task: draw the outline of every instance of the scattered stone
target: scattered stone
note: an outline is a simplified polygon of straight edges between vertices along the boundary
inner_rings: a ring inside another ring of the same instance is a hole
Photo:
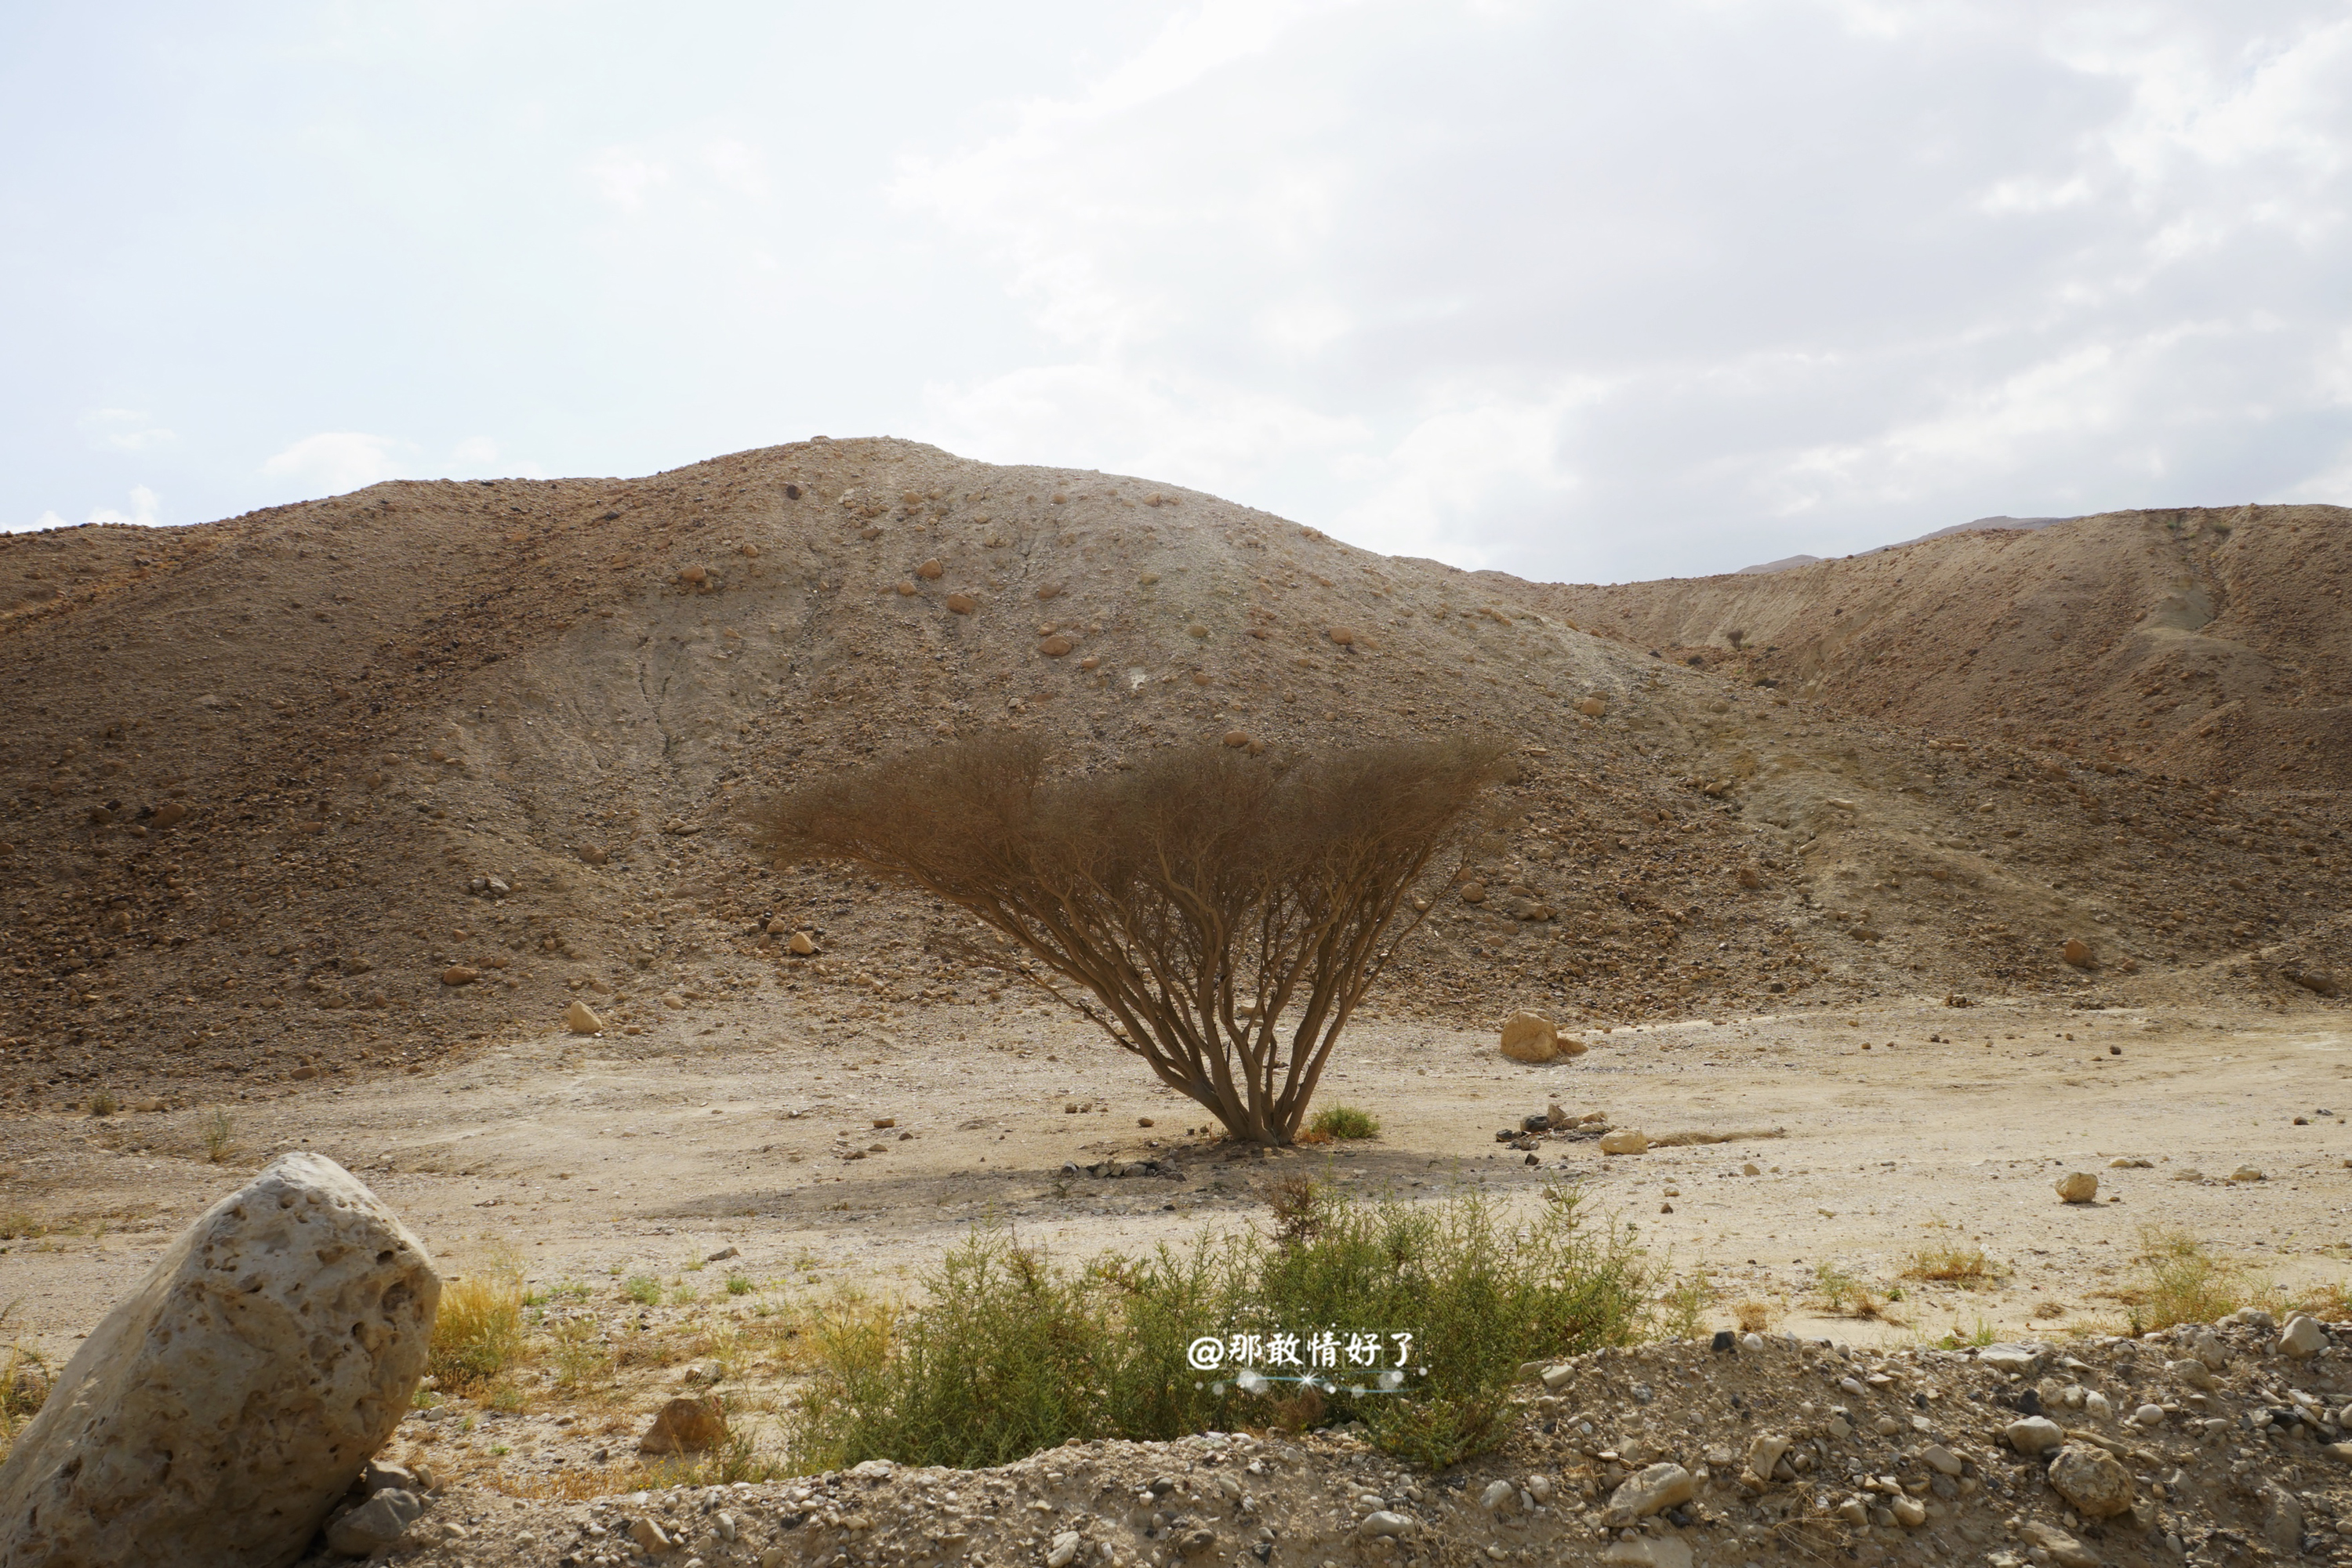
[[[935,558],[925,562],[917,568],[916,575],[926,581],[936,581],[944,574],[944,563]]]
[[[1649,1142],[1643,1131],[1630,1129],[1613,1129],[1600,1139],[1600,1147],[1602,1153],[1608,1155],[1638,1154],[1645,1152],[1649,1146]]]
[[[1462,901],[1474,905],[1483,903],[1486,898],[1487,890],[1485,883],[1474,880],[1464,884],[1460,891]]]
[[[946,608],[955,615],[969,616],[976,611],[977,602],[971,595],[961,593],[948,595],[945,603]]]
[[[2160,1426],[2168,1417],[2162,1406],[2152,1404],[2144,1404],[2137,1407],[2131,1419],[2134,1424],[2146,1427]]]
[[[593,845],[583,845],[576,847],[574,852],[577,858],[584,864],[593,867],[602,867],[609,862],[609,854],[604,847]]]
[[[1791,1438],[1781,1434],[1761,1434],[1750,1441],[1746,1461],[1748,1472],[1762,1479],[1768,1479],[1791,1445]]]
[[[2193,1167],[2187,1167],[2175,1173],[2170,1179],[2180,1182],[2201,1182],[2204,1178],[2200,1171]]]
[[[1576,711],[1587,717],[1597,718],[1604,716],[1608,710],[1608,702],[1599,695],[1589,695],[1575,704]]]
[[[2117,1156],[2108,1162],[2109,1168],[2119,1169],[2153,1169],[2153,1163],[2146,1158],[2127,1156]]]
[[[2047,1471],[2048,1481],[2081,1513],[2092,1519],[2106,1519],[2130,1510],[2136,1490],[2130,1470],[2103,1448],[2072,1441],[2062,1447]]]
[[[1661,1510],[1687,1503],[1695,1495],[1695,1483],[1689,1472],[1677,1463],[1661,1462],[1648,1466],[1621,1484],[1611,1498],[1601,1520],[1609,1528],[1623,1528]]]
[[[366,1187],[324,1156],[287,1154],[200,1216],[83,1342],[0,1468],[0,1563],[127,1563],[176,1568],[228,1563],[281,1564],[296,1560],[368,1460],[394,1434],[422,1375],[441,1283],[423,1246]]]
[[[2267,1175],[2259,1168],[2250,1164],[2238,1166],[2228,1178],[2231,1183],[2252,1183],[2264,1181]]]
[[[440,981],[443,985],[454,988],[471,984],[478,979],[478,972],[472,968],[461,965],[452,965],[442,972]]]
[[[2307,1359],[2329,1348],[2329,1336],[2317,1321],[2307,1314],[2296,1313],[2290,1317],[2277,1342],[2279,1351],[2293,1359]]]
[[[628,1535],[641,1549],[650,1554],[659,1555],[673,1550],[677,1544],[657,1521],[649,1517],[639,1517],[629,1527]]]
[[[2070,937],[2062,944],[2061,956],[2067,964],[2078,968],[2089,968],[2092,963],[2092,952],[2089,945],[2078,937]]]
[[[2054,1525],[2030,1520],[2020,1525],[2019,1533],[2021,1538],[2048,1554],[2050,1561],[2060,1568],[2100,1568],[2100,1558],[2071,1534]]]
[[[1351,628],[1342,626],[1330,627],[1327,634],[1330,641],[1339,646],[1346,647],[1354,643],[1356,637]]]
[[[807,931],[795,930],[786,944],[788,952],[796,956],[812,956],[818,951]]]
[[[1905,1496],[1895,1499],[1888,1508],[1897,1524],[1907,1529],[1916,1529],[1925,1524],[1927,1518],[1925,1505],[1918,1500]]]
[[[424,1502],[411,1491],[397,1489],[381,1490],[356,1508],[331,1521],[324,1536],[330,1550],[347,1556],[363,1557],[389,1550],[424,1513]]]
[[[2065,1441],[2063,1430],[2054,1422],[2043,1416],[2030,1416],[2007,1424],[2004,1432],[2013,1448],[2021,1454],[2034,1456],[2061,1447]]]
[[[2168,1362],[2167,1372],[2178,1381],[2197,1390],[2210,1390],[2216,1385],[2214,1372],[2203,1361],[2192,1358]]]
[[[663,1406],[637,1447],[641,1454],[681,1454],[710,1451],[724,1443],[729,1433],[722,1410],[715,1400],[681,1397],[671,1399]]]
[[[2055,1191],[2064,1203],[2072,1205],[2089,1204],[2095,1200],[2098,1189],[2098,1178],[2091,1173],[2074,1172],[2063,1176],[2055,1184]]]
[[[1501,1054],[1514,1060],[1538,1065],[1550,1062],[1560,1055],[1557,1027],[1548,1019],[1532,1012],[1522,1011],[1513,1015],[1503,1026],[1500,1040]]]
[[[2008,1343],[1998,1343],[1981,1348],[1978,1358],[1986,1364],[2003,1372],[2020,1373],[2031,1372],[2038,1363],[2037,1353],[2025,1346]]]
[[[1074,645],[1067,637],[1055,633],[1044,638],[1039,645],[1039,651],[1045,656],[1050,658],[1060,658],[1072,651]]]
[[[1489,1483],[1482,1491],[1479,1499],[1480,1506],[1489,1511],[1509,1512],[1516,1507],[1517,1489],[1510,1480],[1497,1479]]]
[[[1920,1459],[1942,1475],[1957,1479],[1964,1472],[1964,1464],[1951,1450],[1941,1444],[1929,1444],[1920,1450]]]
[[[187,816],[187,808],[184,803],[175,800],[166,802],[156,808],[153,816],[150,820],[149,826],[158,830],[174,826]]]
[[[1225,731],[1222,742],[1228,747],[1237,749],[1246,748],[1250,743],[1250,738],[1247,732],[1238,730]]]
[[[1081,1532],[1075,1531],[1058,1532],[1053,1539],[1045,1559],[1045,1568],[1066,1568],[1076,1558],[1081,1540]]]
[[[593,1036],[601,1033],[604,1027],[603,1020],[581,1000],[574,998],[568,1006],[564,1017],[565,1026],[572,1034],[583,1036]]]

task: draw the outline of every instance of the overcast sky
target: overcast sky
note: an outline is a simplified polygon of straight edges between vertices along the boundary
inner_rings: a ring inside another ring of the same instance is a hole
[[[1080,4],[16,4],[0,9],[0,528],[113,519],[184,524],[396,477],[637,474],[810,435],[898,434],[983,458],[1100,468],[1213,490],[1381,550],[1578,582],[1701,574],[1801,552],[1840,554],[1981,515],[2352,497],[2352,1],[2152,5],[1850,0]]]

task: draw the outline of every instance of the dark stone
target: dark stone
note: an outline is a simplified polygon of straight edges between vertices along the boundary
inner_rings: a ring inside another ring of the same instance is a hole
[[[2021,1415],[2032,1416],[2042,1415],[2042,1407],[2036,1390],[2029,1388],[2021,1392],[2015,1400],[2014,1407]]]
[[[1736,1353],[1737,1341],[1735,1334],[1729,1330],[1719,1330],[1715,1331],[1712,1338],[1711,1348],[1716,1353]]]

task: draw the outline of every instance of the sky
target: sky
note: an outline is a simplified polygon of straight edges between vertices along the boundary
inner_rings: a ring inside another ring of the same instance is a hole
[[[54,4],[14,0],[0,28],[0,528],[195,522],[397,478],[640,474],[810,436],[898,435],[988,460],[1094,468],[1217,492],[1378,550],[1563,582],[1704,574],[1792,553],[1844,554],[1978,517],[2352,498],[2352,0],[2105,5],[1926,0],[1645,0],[1640,5],[1297,0],[959,4]]]

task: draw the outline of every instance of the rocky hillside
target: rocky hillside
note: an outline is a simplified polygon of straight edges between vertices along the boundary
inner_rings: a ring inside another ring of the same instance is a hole
[[[2328,505],[2117,511],[2037,528],[1959,531],[1889,550],[1771,573],[1553,591],[1549,605],[1627,643],[1817,699],[1842,713],[1949,735],[2005,741],[2211,784],[2295,792],[2338,792],[2352,783],[2352,513]]]
[[[163,1098],[194,1075],[309,1079],[551,1026],[575,994],[623,1025],[662,1002],[782,984],[849,1017],[998,988],[929,952],[949,916],[922,900],[748,855],[740,808],[793,780],[986,724],[1043,729],[1083,768],[1180,741],[1288,746],[1468,728],[1515,743],[1520,821],[1472,886],[1454,889],[1382,1005],[1488,1019],[1526,1005],[1610,1021],[1904,991],[2242,984],[2285,1005],[2318,1005],[2346,963],[2337,910],[2347,849],[2332,795],[2215,790],[2123,744],[2067,755],[1990,738],[2042,730],[1869,710],[1863,688],[1907,694],[1843,626],[1938,622],[1903,552],[1874,559],[1889,584],[1830,605],[1839,656],[1804,662],[1801,614],[1744,622],[1754,657],[1715,645],[1696,669],[1640,645],[1706,642],[1696,609],[1670,629],[1636,591],[1564,590],[1373,554],[1216,498],[1100,474],[985,465],[879,438],[765,448],[642,479],[401,483],[179,531],[94,527],[0,538],[0,688],[16,721],[0,749],[0,855],[15,895],[0,999],[0,1093],[16,1103],[69,1101],[99,1084]],[[2333,584],[2333,546],[2258,547],[2270,520],[2141,526],[2148,582],[2185,550],[2220,587],[2180,590],[2186,649],[2289,601],[2293,562]],[[2309,595],[2226,667],[2181,688],[2231,691],[2304,648],[2296,691],[2340,691],[2324,641],[2339,602]],[[2013,610],[1969,647],[1969,669],[2021,671],[2093,653],[2083,616],[2053,645]],[[2314,722],[2315,705],[2201,707],[2220,772],[2225,727]],[[1844,566],[1718,581],[1741,614]],[[2343,758],[2280,741],[2296,768],[2258,776],[2314,784]],[[817,931],[824,956],[790,961],[769,927]],[[2014,681],[1985,689],[2015,717],[2046,699]],[[1916,552],[1990,549],[1965,535]]]

